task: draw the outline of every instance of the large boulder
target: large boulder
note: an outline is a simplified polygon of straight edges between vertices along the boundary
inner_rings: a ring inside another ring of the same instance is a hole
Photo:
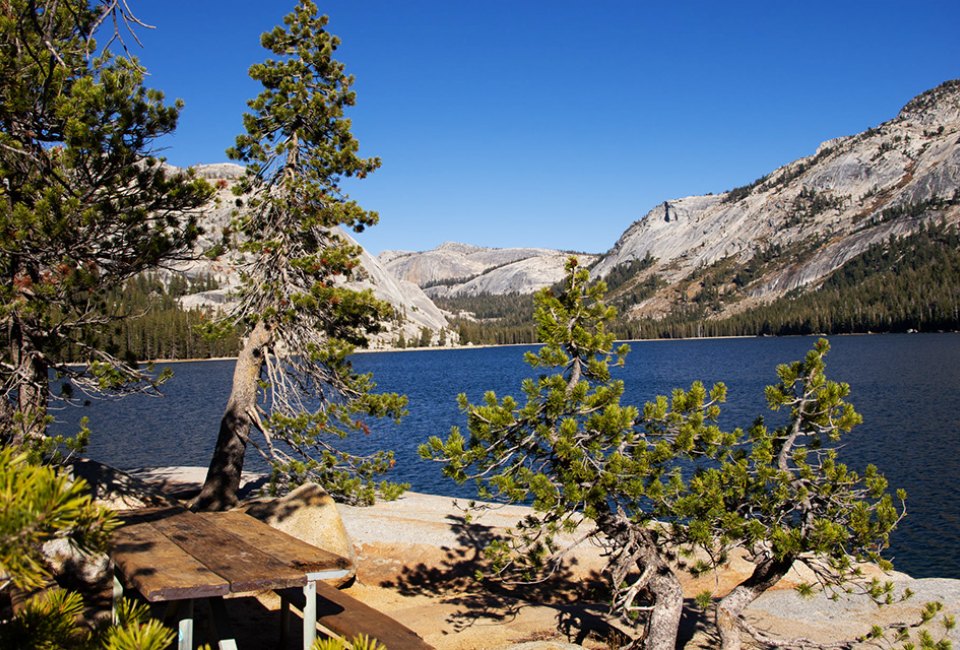
[[[238,509],[298,539],[348,559],[350,572],[344,578],[328,581],[337,587],[350,582],[356,577],[356,554],[353,543],[347,532],[333,498],[319,485],[310,483],[299,487],[283,497],[255,499],[242,504]]]

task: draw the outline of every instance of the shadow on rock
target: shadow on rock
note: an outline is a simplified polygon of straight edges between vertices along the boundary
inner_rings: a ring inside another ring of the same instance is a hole
[[[515,619],[524,608],[536,606],[547,607],[557,611],[557,628],[578,644],[592,634],[604,640],[618,633],[604,618],[604,612],[609,601],[608,589],[602,577],[594,571],[576,571],[577,563],[575,559],[566,562],[544,580],[520,584],[506,582],[485,577],[491,566],[482,551],[494,541],[507,539],[496,528],[467,521],[465,517],[451,515],[446,518],[458,541],[454,547],[444,547],[442,561],[432,566],[421,563],[403,568],[395,579],[383,581],[379,585],[407,596],[425,595],[441,599],[444,603],[457,606],[457,610],[446,618],[456,633],[479,623],[506,623]]]

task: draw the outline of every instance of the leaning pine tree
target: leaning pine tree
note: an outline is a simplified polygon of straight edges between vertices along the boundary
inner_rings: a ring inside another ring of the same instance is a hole
[[[589,274],[571,258],[561,292],[542,290],[536,297],[535,319],[542,348],[525,356],[531,367],[556,371],[523,381],[524,404],[488,391],[482,404],[470,404],[464,394],[458,400],[468,419],[469,438],[454,427],[446,441],[435,437],[419,450],[424,457],[444,463],[443,473],[457,481],[477,480],[481,498],[532,505],[534,513],[524,519],[507,541],[494,542],[485,550],[497,579],[527,582],[546,578],[559,567],[568,547],[557,534],[587,525],[589,536],[606,549],[612,616],[626,623],[645,625],[632,647],[673,650],[684,602],[681,587],[665,549],[660,528],[652,521],[648,504],[659,499],[668,485],[677,483],[676,470],[702,448],[729,443],[714,422],[726,389],[720,384],[708,393],[700,383],[648,405],[642,417],[636,407],[620,405],[624,382],[611,378],[610,364],[622,362],[628,346],[613,350],[614,336],[607,329],[617,311],[603,303],[604,282],[589,284]]]
[[[378,217],[348,198],[340,187],[343,177],[363,178],[380,166],[377,158],[361,158],[344,110],[355,103],[352,79],[332,56],[340,40],[326,31],[327,17],[318,17],[314,3],[304,0],[284,20],[284,25],[262,35],[261,43],[274,57],[251,67],[250,76],[261,83],[264,90],[248,104],[252,111],[244,116],[245,131],[227,155],[247,164],[247,173],[238,190],[247,198],[229,233],[242,279],[237,305],[224,324],[240,328],[246,334],[234,373],[233,384],[204,487],[192,505],[199,509],[223,509],[235,504],[247,443],[252,440],[273,467],[273,486],[279,490],[312,479],[341,499],[368,503],[377,495],[395,496],[398,486],[374,480],[393,464],[392,453],[379,452],[363,457],[340,451],[334,442],[351,432],[370,432],[364,417],[400,417],[406,398],[393,394],[375,394],[370,376],[355,374],[348,359],[355,346],[362,345],[390,314],[390,307],[366,291],[350,290],[341,283],[358,268],[360,249],[339,230],[342,226],[359,232],[376,222]],[[254,441],[253,432],[262,433],[262,442]]]

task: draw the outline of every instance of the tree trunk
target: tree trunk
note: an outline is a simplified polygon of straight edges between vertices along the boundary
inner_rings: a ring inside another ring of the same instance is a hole
[[[741,643],[739,617],[746,607],[783,578],[793,565],[794,559],[791,555],[782,559],[768,558],[757,564],[751,576],[721,599],[716,607],[716,622],[722,645],[722,650],[740,650]]]
[[[252,421],[251,415],[256,410],[260,373],[266,352],[265,348],[271,341],[271,332],[261,319],[246,339],[236,362],[231,393],[221,422],[217,441],[205,481],[200,493],[190,504],[190,509],[213,511],[227,509],[236,505],[247,442],[250,433]]]
[[[643,542],[642,557],[637,566],[641,571],[648,570],[653,572],[648,584],[648,589],[652,596],[652,610],[648,624],[644,648],[648,650],[675,650],[683,605],[683,594],[680,582],[670,566],[662,557],[651,531],[644,529],[640,537]]]
[[[37,353],[32,341],[24,330],[23,325],[18,322],[13,325],[11,345],[15,368],[16,404],[16,415],[11,442],[16,445],[21,445],[29,442],[42,440],[46,434],[47,401],[49,388],[48,367]]]
[[[630,521],[624,516],[609,512],[596,520],[601,532],[619,549],[618,560],[610,568],[614,591],[628,579],[627,574],[633,564],[639,570],[641,575],[647,575],[642,589],[650,595],[650,614],[647,624],[646,634],[641,646],[646,650],[675,650],[683,605],[683,594],[681,585],[672,568],[661,553],[657,537],[653,531]]]

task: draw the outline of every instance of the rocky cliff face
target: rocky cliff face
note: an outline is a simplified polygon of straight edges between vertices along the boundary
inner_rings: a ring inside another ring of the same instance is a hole
[[[700,270],[723,262],[736,269],[752,264],[757,276],[742,289],[747,299],[726,307],[731,311],[762,300],[770,300],[796,288],[816,286],[825,276],[870,246],[892,236],[914,232],[926,222],[944,220],[949,223],[960,221],[960,79],[944,84],[915,98],[893,119],[863,133],[824,142],[813,155],[781,167],[748,186],[717,195],[697,196],[665,201],[629,227],[595,268],[595,274],[606,276],[619,266],[651,256],[655,264],[642,272],[642,278],[656,273],[665,283],[657,293],[631,309],[634,315],[657,315],[665,312],[685,293],[689,298],[690,284]]]
[[[532,293],[563,278],[565,262],[571,254],[559,251],[535,248],[511,248],[507,249],[485,248],[456,243],[445,243],[435,249],[423,252],[385,251],[378,258],[386,269],[397,277],[418,284],[431,297],[469,296],[486,293],[493,294]],[[576,254],[585,265],[597,260],[594,255]]]
[[[402,333],[406,339],[417,338],[424,327],[435,333],[448,326],[443,314],[416,284],[398,279],[384,269],[378,259],[363,251],[361,257],[361,270],[348,285],[358,289],[371,289],[377,297],[390,303],[402,317],[402,321],[372,341],[374,347],[388,344]],[[217,192],[201,223],[205,232],[198,243],[198,250],[206,250],[216,244],[224,227],[228,225],[238,200],[232,193],[232,186],[244,173],[243,168],[235,164],[223,163],[197,166],[196,173],[216,186]],[[178,270],[189,276],[211,275],[222,285],[220,289],[187,296],[180,301],[187,308],[202,306],[220,308],[229,307],[229,292],[238,282],[236,270],[227,256],[215,260],[202,259],[185,264]],[[345,232],[340,234],[352,240]]]

